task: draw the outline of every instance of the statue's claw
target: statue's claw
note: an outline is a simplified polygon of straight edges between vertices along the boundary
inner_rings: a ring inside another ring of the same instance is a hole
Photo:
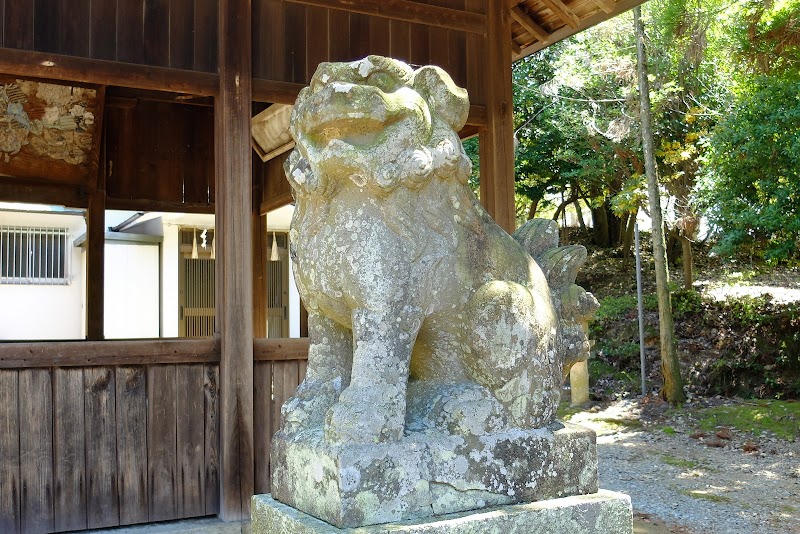
[[[340,401],[332,406],[327,414],[325,422],[325,437],[328,442],[335,443],[370,443],[396,441],[403,437],[405,414],[405,399],[397,395],[386,395],[374,390],[366,391],[362,390],[356,391],[349,387],[340,397]]]
[[[304,381],[298,388],[294,396],[283,405],[281,411],[283,431],[290,434],[308,428],[321,426],[324,420],[326,412],[335,404],[342,390],[342,379],[335,379],[330,381]]]

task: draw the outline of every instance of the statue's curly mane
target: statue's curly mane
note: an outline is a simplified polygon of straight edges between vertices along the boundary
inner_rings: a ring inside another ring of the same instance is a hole
[[[310,106],[319,116],[327,112],[326,102],[315,107],[305,104],[314,98],[313,87],[304,89],[298,97],[299,112],[295,110],[292,121],[294,135],[299,141],[286,162],[285,171],[297,196],[302,197],[307,195],[317,198],[332,198],[341,188],[341,181],[351,180],[359,186],[368,188],[376,194],[381,195],[399,188],[418,189],[433,181],[467,184],[471,169],[471,163],[456,132],[462,128],[467,118],[468,108],[465,90],[457,87],[446,73],[437,67],[427,66],[413,71],[405,64],[394,62],[381,72],[394,77],[396,84],[391,93],[413,91],[419,98],[419,110],[425,124],[423,129],[428,135],[407,145],[396,157],[379,160],[377,166],[366,165],[358,172],[335,176],[314,163],[326,158],[310,157],[308,151],[320,149],[302,141],[307,133],[303,121],[298,119]],[[334,154],[339,147],[344,148],[345,142],[334,137],[325,148]],[[375,87],[369,80],[358,80],[356,75],[355,80],[347,80],[348,84],[356,86]],[[315,79],[326,77],[324,63],[315,74]],[[347,150],[355,154],[353,160],[358,160],[359,149],[346,146]],[[352,63],[356,71],[361,62]],[[361,162],[352,161],[356,166]]]

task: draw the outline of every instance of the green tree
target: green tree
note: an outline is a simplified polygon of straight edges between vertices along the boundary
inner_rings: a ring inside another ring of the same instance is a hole
[[[583,204],[591,208],[595,243],[604,246],[616,246],[625,235],[625,222],[639,207],[634,201],[640,197],[632,193],[640,187],[643,168],[637,136],[635,77],[635,62],[632,31],[623,31],[619,23],[602,25],[547,49],[549,55],[527,58],[514,65],[516,138],[518,142],[517,159],[517,193],[528,201],[527,217],[548,209],[555,219],[572,203],[581,214]],[[622,192],[626,193],[625,202],[613,202],[614,198]]]
[[[654,72],[655,130],[657,138],[657,160],[661,181],[670,195],[673,207],[673,216],[669,222],[669,243],[679,241],[681,246],[685,288],[691,289],[693,276],[691,242],[696,239],[700,218],[692,198],[692,193],[700,173],[708,135],[730,100],[731,73],[732,67],[725,28],[725,22],[730,3],[726,0],[655,0],[647,6],[650,16],[648,27],[651,44],[651,65]]]
[[[741,61],[732,105],[709,138],[709,153],[698,195],[718,237],[717,250],[724,254],[743,252],[773,260],[781,260],[798,256],[800,233],[800,0],[742,0],[730,14],[728,27],[732,50]]]
[[[712,151],[708,161],[705,177],[699,189],[699,196],[719,239],[717,250],[724,254],[743,252],[776,260],[796,257],[800,251],[800,117],[800,79],[762,76],[751,82],[731,111],[717,127],[711,140]]]

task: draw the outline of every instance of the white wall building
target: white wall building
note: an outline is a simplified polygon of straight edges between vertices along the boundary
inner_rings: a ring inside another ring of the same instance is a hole
[[[177,337],[204,337],[214,333],[215,293],[214,215],[199,214],[109,212],[106,217],[105,273],[104,332],[106,339]],[[0,340],[84,339],[86,330],[85,253],[85,222],[82,212],[29,205],[2,205],[0,209],[0,285]],[[271,337],[300,336],[300,301],[293,280],[286,243],[292,210],[289,206],[267,216],[270,247],[267,268],[269,309],[267,330]],[[38,267],[43,260],[54,265]]]

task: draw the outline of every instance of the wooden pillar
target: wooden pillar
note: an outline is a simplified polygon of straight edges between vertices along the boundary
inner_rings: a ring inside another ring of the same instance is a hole
[[[95,129],[93,134],[88,185],[89,197],[85,218],[86,222],[86,339],[91,340],[104,340],[104,279],[106,187],[108,163],[106,159],[104,138],[105,134],[105,85],[96,89]]]
[[[86,339],[91,340],[104,340],[104,265],[105,205],[106,193],[104,187],[91,191],[85,218],[86,222]]]
[[[508,232],[515,230],[514,185],[513,107],[511,64],[511,17],[506,0],[487,0],[487,31],[484,75],[486,80],[487,126],[480,134],[479,140],[480,148],[479,152],[481,173],[480,180],[481,202],[496,222]]]
[[[216,250],[217,310],[217,328],[221,339],[220,388],[220,517],[228,522],[249,518],[251,498],[254,486],[253,432],[253,342],[252,209],[251,147],[250,132],[251,100],[251,0],[220,0],[218,6],[219,38],[218,42],[220,89],[215,105],[215,142],[216,226],[218,242]]]
[[[267,305],[266,296],[267,292],[266,265],[267,250],[266,215],[261,215],[260,205],[263,197],[262,189],[263,171],[263,165],[259,158],[253,158],[253,174],[254,178],[253,191],[253,200],[251,212],[252,221],[253,255],[253,267],[252,271],[253,281],[253,321],[254,337],[259,338],[267,337]]]

